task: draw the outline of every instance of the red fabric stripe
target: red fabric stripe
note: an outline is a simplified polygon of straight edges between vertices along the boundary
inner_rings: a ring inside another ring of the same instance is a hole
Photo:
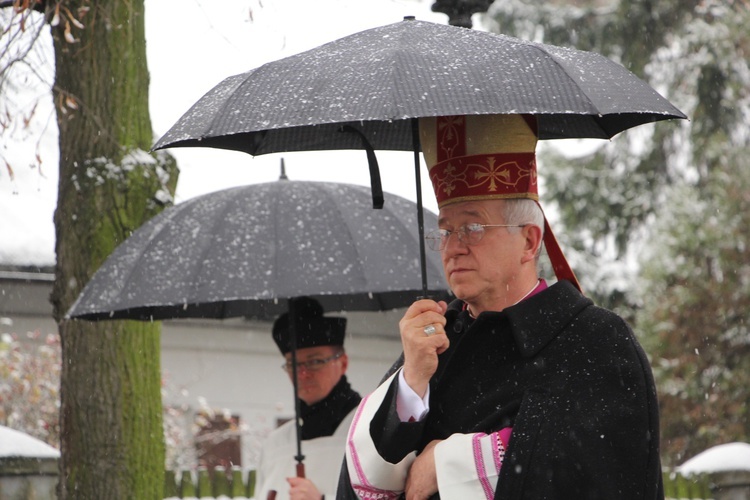
[[[538,190],[535,159],[535,153],[498,153],[466,156],[455,158],[438,163],[430,169],[430,176],[439,206],[449,201],[454,202],[476,199],[527,198],[538,199]]]
[[[545,247],[557,279],[570,281],[579,291],[583,292],[579,283],[572,269],[568,263],[559,245],[545,216],[544,241]]]
[[[466,156],[466,121],[464,116],[441,116],[436,118],[437,136],[437,161],[441,162],[459,156]]]

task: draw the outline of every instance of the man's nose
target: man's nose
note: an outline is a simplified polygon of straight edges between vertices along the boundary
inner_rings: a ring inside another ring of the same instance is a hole
[[[468,249],[468,245],[460,238],[458,232],[454,232],[450,234],[445,243],[445,246],[443,250],[444,254],[448,256],[465,253]]]

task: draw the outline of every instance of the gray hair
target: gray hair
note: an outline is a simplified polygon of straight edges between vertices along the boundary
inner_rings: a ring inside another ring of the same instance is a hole
[[[516,224],[521,225],[532,224],[537,226],[544,230],[544,214],[536,201],[529,199],[510,199],[505,201],[503,211],[505,224]]]
[[[503,208],[504,224],[511,224],[526,225],[530,224],[538,226],[542,232],[542,237],[544,234],[544,215],[540,206],[536,201],[529,199],[510,199],[505,201]],[[538,260],[543,245],[540,243],[537,253]]]

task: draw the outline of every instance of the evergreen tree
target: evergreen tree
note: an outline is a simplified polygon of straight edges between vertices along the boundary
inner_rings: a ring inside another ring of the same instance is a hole
[[[540,163],[540,175],[546,180],[546,198],[559,206],[563,227],[561,240],[594,259],[573,261],[586,290],[605,305],[620,306],[620,312],[633,321],[653,362],[661,402],[663,463],[678,464],[706,448],[728,441],[750,441],[748,405],[750,335],[745,319],[750,299],[748,245],[750,241],[749,178],[745,162],[750,149],[750,132],[746,126],[750,112],[750,5],[738,0],[707,0],[700,2],[661,0],[627,0],[532,3],[513,0],[494,4],[498,31],[546,42],[598,51],[620,62],[646,80],[688,115],[691,122],[640,127],[624,133],[590,156],[572,160],[544,151]],[[635,258],[642,273],[624,273],[634,279],[597,284],[602,268],[611,274],[613,264]]]
[[[570,258],[586,293],[603,305],[614,308],[630,319],[628,294],[635,274],[638,250],[644,237],[642,224],[657,211],[663,202],[662,190],[681,169],[675,153],[689,127],[672,121],[634,128],[601,145],[594,153],[571,160],[550,146],[552,141],[544,142],[540,148],[540,176],[544,181],[543,203],[556,208],[560,218],[559,238]],[[491,12],[498,31],[526,39],[598,52],[620,63],[648,82],[685,112],[689,98],[665,80],[670,74],[666,65],[679,62],[656,60],[672,27],[685,17],[680,2],[643,0],[556,2],[537,3],[519,0],[496,2]]]
[[[750,150],[746,147],[725,153],[722,167],[713,169],[699,187],[689,182],[668,188],[668,208],[653,226],[654,245],[650,245],[644,259],[643,307],[638,314],[638,328],[647,333],[645,347],[652,355],[652,363],[660,394],[662,449],[665,465],[675,465],[710,447],[728,442],[750,440],[750,328],[747,315],[750,305],[750,180],[745,162]]]

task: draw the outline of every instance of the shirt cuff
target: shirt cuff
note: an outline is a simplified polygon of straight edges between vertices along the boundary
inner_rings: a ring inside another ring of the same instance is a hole
[[[402,368],[398,375],[398,388],[396,404],[396,408],[399,419],[403,422],[409,422],[422,421],[429,411],[429,399],[430,389],[428,385],[424,398],[420,398],[418,394],[407,384],[403,372]]]

